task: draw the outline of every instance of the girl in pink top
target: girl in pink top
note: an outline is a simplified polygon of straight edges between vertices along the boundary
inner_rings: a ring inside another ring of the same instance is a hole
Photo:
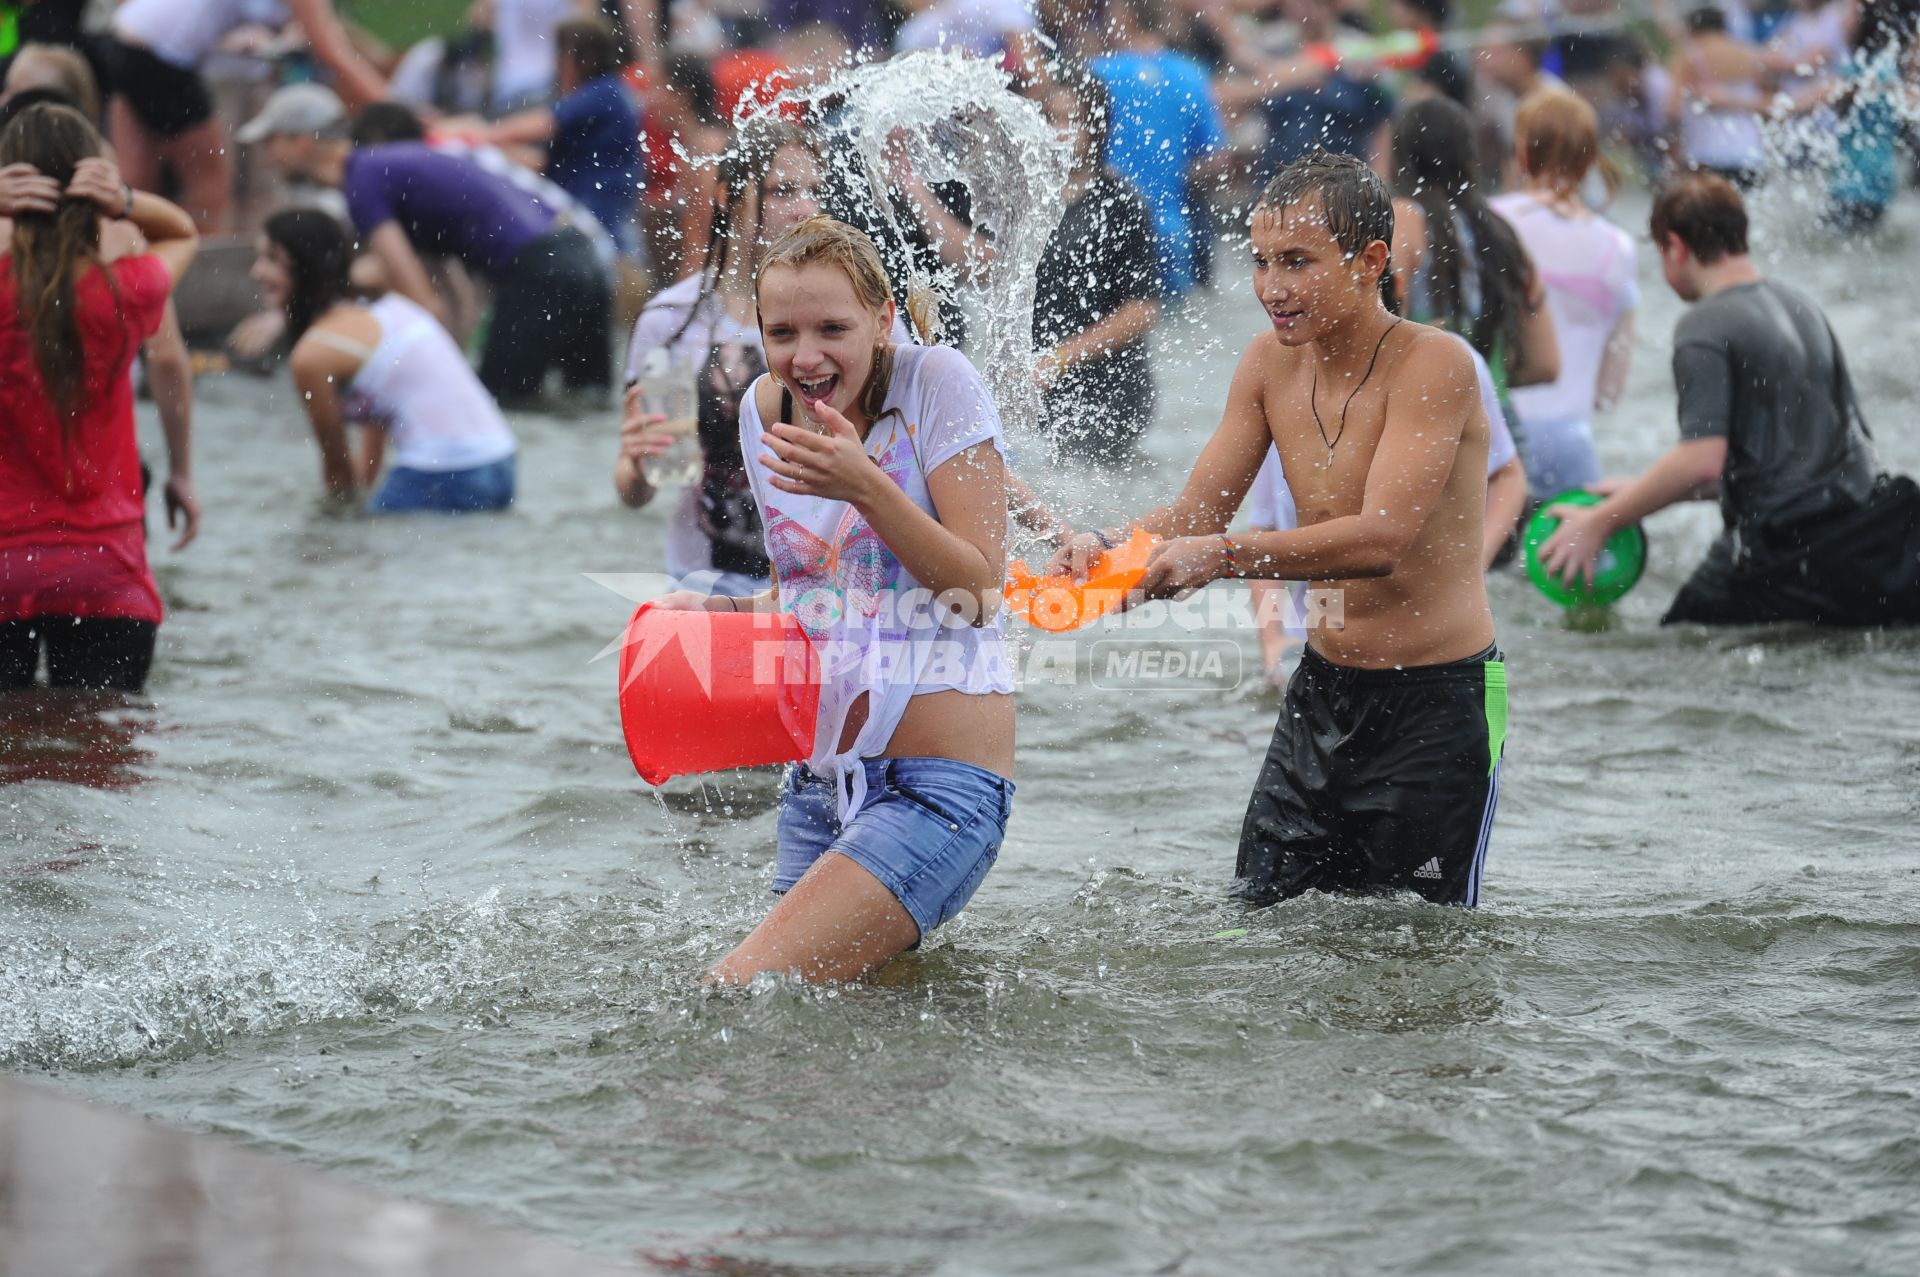
[[[1513,225],[1543,281],[1560,348],[1560,375],[1548,384],[1516,388],[1511,392],[1531,491],[1541,499],[1601,479],[1591,423],[1595,411],[1612,407],[1623,387],[1631,352],[1633,314],[1639,300],[1634,243],[1626,233],[1586,207],[1576,193],[1598,158],[1598,128],[1593,108],[1566,89],[1542,89],[1521,104],[1515,123],[1516,160],[1525,188],[1494,198],[1491,206]]]

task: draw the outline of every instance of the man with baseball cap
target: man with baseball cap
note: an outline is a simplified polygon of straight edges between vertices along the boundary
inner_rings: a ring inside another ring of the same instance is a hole
[[[303,83],[279,89],[237,135],[243,141],[263,143],[268,164],[285,177],[341,191],[363,247],[379,259],[395,289],[445,320],[445,308],[421,261],[421,253],[453,255],[492,285],[493,317],[478,371],[484,385],[502,401],[537,395],[548,367],[558,366],[568,390],[607,389],[611,384],[611,281],[585,233],[534,195],[465,156],[406,141],[356,149],[346,135],[345,111],[338,98],[322,86]]]

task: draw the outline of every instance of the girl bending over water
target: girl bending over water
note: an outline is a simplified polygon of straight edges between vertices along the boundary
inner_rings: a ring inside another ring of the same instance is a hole
[[[457,345],[429,312],[396,291],[369,304],[356,300],[349,277],[353,249],[341,224],[324,212],[302,209],[279,212],[265,223],[252,273],[268,304],[285,308],[293,347],[289,363],[321,451],[323,479],[330,495],[347,501],[376,483],[390,441],[395,461],[368,508],[375,513],[492,511],[510,506],[514,495],[516,443],[497,406],[471,370]],[[353,458],[345,427],[349,422],[366,426],[361,456]]]

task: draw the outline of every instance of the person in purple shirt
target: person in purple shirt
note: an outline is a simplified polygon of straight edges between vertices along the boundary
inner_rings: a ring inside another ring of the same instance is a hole
[[[500,400],[526,399],[539,393],[548,367],[558,367],[569,391],[611,388],[611,278],[583,232],[520,187],[466,158],[409,142],[355,149],[344,133],[345,117],[338,99],[321,86],[306,84],[280,89],[239,135],[242,141],[264,141],[266,162],[285,177],[341,190],[364,249],[377,256],[394,288],[446,322],[446,310],[421,261],[422,254],[454,256],[491,284],[493,315],[478,371],[483,385]]]

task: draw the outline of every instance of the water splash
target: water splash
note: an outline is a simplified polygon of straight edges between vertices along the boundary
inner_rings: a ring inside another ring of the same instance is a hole
[[[1761,121],[1768,181],[1747,197],[1752,214],[1771,230],[1782,232],[1783,245],[1796,245],[1805,238],[1803,230],[1817,228],[1823,237],[1848,228],[1829,221],[1839,190],[1859,177],[1848,172],[1855,166],[1884,166],[1891,176],[1906,163],[1901,139],[1920,127],[1920,101],[1901,72],[1908,55],[1908,45],[1896,40],[1832,76],[1822,102],[1797,105],[1783,93]]]
[[[202,906],[193,927],[149,926],[77,935],[70,913],[48,919],[27,906],[0,915],[0,930],[9,931],[6,965],[0,968],[0,1067],[12,1069],[87,1069],[192,1057],[236,1038],[262,1038],[307,1024],[347,1025],[451,1015],[493,1025],[531,1005],[617,1006],[635,990],[658,997],[688,996],[700,959],[715,943],[702,932],[714,919],[686,920],[673,902],[648,897],[508,895],[495,886],[467,900],[436,899],[381,919],[220,915]]]
[[[1039,262],[1066,206],[1062,193],[1071,167],[1072,147],[1049,126],[1037,105],[1012,91],[1010,77],[995,64],[949,52],[918,52],[842,72],[820,86],[785,96],[770,109],[797,100],[839,144],[827,158],[856,200],[865,200],[897,250],[917,238],[902,188],[902,158],[912,175],[930,186],[952,183],[966,188],[972,225],[992,240],[991,256],[971,252],[967,271],[930,267],[908,250],[897,254],[907,265],[909,294],[931,294],[978,318],[980,331],[969,345],[1007,425],[1029,430],[1040,421],[1040,397],[1033,376],[1035,354],[1031,331]]]

